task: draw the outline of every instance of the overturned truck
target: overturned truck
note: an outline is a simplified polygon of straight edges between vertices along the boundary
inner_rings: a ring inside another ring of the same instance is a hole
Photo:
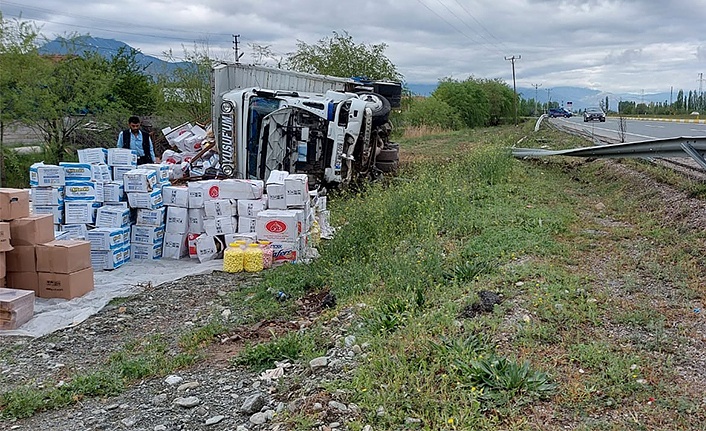
[[[334,187],[364,179],[371,179],[396,171],[398,164],[398,145],[389,141],[392,127],[389,121],[390,110],[400,104],[401,87],[399,83],[365,81],[308,74],[236,63],[223,63],[212,68],[212,109],[214,133],[219,153],[219,169],[222,175],[235,178],[267,179],[272,170],[309,174],[310,183],[328,187]]]

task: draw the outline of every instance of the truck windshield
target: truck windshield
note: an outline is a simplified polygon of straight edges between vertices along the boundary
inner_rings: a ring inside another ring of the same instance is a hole
[[[259,147],[261,140],[259,134],[260,129],[263,118],[280,107],[280,100],[276,99],[261,97],[251,97],[249,103],[249,111],[247,129],[247,174],[248,178],[258,178],[257,165]]]

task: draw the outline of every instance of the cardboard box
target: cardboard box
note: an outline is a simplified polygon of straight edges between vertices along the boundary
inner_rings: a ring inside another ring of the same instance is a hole
[[[104,200],[103,183],[99,183],[91,181],[76,182],[72,181],[67,183],[64,190],[65,201],[88,201],[103,202]]]
[[[0,222],[0,252],[4,252],[11,251],[13,248],[11,244],[10,237],[10,222]]]
[[[188,208],[188,223],[189,221],[188,232],[191,233],[204,233],[203,222],[205,217],[204,210],[200,208]]]
[[[123,201],[124,197],[124,186],[122,182],[112,181],[114,182],[104,183],[103,186],[104,202],[119,202]]]
[[[31,187],[31,198],[32,204],[36,206],[41,205],[63,206],[64,202],[65,186],[60,186],[58,187]]]
[[[56,240],[36,246],[37,268],[37,272],[48,272],[66,274],[76,272],[91,267],[91,242],[83,240]]]
[[[309,183],[307,174],[290,174],[284,179],[286,198],[285,198],[287,207],[302,207],[309,199]]]
[[[136,260],[154,260],[162,258],[162,243],[156,245],[138,244],[132,243],[130,246],[130,252],[131,259]]]
[[[250,233],[255,233],[257,229],[257,218],[253,217],[239,216],[237,224],[237,233],[241,234]]]
[[[12,220],[10,223],[11,237],[11,242],[13,246],[20,245],[34,245],[48,242],[54,240],[54,217],[50,214],[38,214]]]
[[[171,206],[167,207],[166,220],[166,232],[171,233],[179,233],[183,234],[188,232],[189,225],[188,210],[187,208],[177,207]]]
[[[137,225],[152,226],[164,226],[165,223],[166,207],[163,207],[152,210],[153,209],[146,209],[142,208],[137,210],[137,216],[136,223]]]
[[[220,190],[218,198],[225,199],[234,199],[238,200],[243,199],[258,199],[262,197],[264,190],[264,182],[261,180],[233,179],[225,179],[220,182]]]
[[[86,149],[81,149],[77,150],[79,161],[81,163],[99,163],[104,164],[106,163],[108,150],[104,148],[90,148]]]
[[[94,166],[96,166],[90,163],[61,162],[58,164],[64,169],[65,179],[67,182],[74,181],[91,181],[95,179]]]
[[[66,201],[65,206],[65,212],[64,223],[69,224],[94,224],[97,210],[102,204],[98,202],[90,201]]]
[[[0,220],[11,220],[29,216],[30,212],[29,197],[29,190],[6,188],[0,188]]]
[[[206,234],[200,234],[196,240],[196,249],[197,257],[201,263],[210,260],[216,259],[223,250],[223,244],[219,241],[217,237]]]
[[[123,174],[124,191],[127,193],[135,192],[140,193],[149,193],[156,187],[158,180],[156,172],[154,170],[137,168]]]
[[[48,214],[52,215],[54,224],[64,224],[65,205],[58,206],[52,205],[37,205],[33,203],[32,208],[33,214]]]
[[[131,235],[130,244],[143,244],[152,246],[155,245],[162,245],[165,235],[165,228],[162,226],[153,226],[133,225],[131,228]]]
[[[236,215],[237,211],[237,201],[228,199],[216,199],[212,200],[208,200],[204,202],[204,210],[206,218],[231,217]]]
[[[163,185],[170,184],[169,173],[170,173],[169,164],[143,164],[139,166],[142,169],[147,169],[155,171],[157,175],[158,183]]]
[[[267,192],[268,208],[271,209],[282,209],[282,210],[287,208],[286,201],[286,192],[284,184],[267,184]]]
[[[112,170],[112,177],[113,181],[121,183],[125,182],[124,181],[124,174],[136,168],[133,166],[111,166]]]
[[[267,200],[263,198],[259,199],[253,200],[237,200],[237,216],[255,217],[261,211],[267,209]]]
[[[163,206],[163,198],[161,189],[158,188],[153,191],[149,193],[144,193],[138,192],[128,193],[128,201],[131,208],[157,209]]]
[[[6,253],[4,252],[0,252],[0,278],[4,278],[6,275]]]
[[[162,189],[164,205],[169,206],[175,206],[185,208],[189,207],[189,190],[187,187],[169,186],[164,186]]]
[[[130,149],[122,148],[109,148],[107,155],[107,164],[110,166],[131,167],[133,168],[137,166],[137,155],[136,151]]]
[[[278,210],[268,209],[259,213],[257,217],[256,231],[258,239],[262,239],[271,241],[288,242],[296,241],[300,233],[300,222],[297,211],[289,210]]]
[[[38,186],[42,187],[51,186],[61,186],[65,184],[65,175],[64,170],[62,167],[55,165],[46,165],[41,161],[30,166],[29,174],[30,180],[30,186]]]
[[[15,246],[13,250],[6,253],[6,263],[7,267],[10,272],[36,272],[36,254],[34,245],[26,245],[22,246]]]
[[[80,239],[85,240],[87,237],[87,232],[88,230],[86,224],[66,224],[61,226],[61,230],[68,233],[70,239]]]
[[[97,209],[96,222],[96,227],[103,227],[116,228],[125,227],[130,225],[130,210],[118,207],[104,206]]]
[[[41,272],[38,273],[39,297],[44,298],[57,298],[70,299],[82,296],[94,289],[94,273],[92,267],[88,268],[68,274]]]
[[[94,270],[113,270],[118,268],[124,264],[124,248],[116,248],[118,249],[106,250],[91,250],[90,255],[91,264]]]
[[[273,252],[272,265],[277,266],[287,263],[295,263],[299,261],[302,252],[301,247],[301,242],[297,240],[295,241],[276,241],[271,243],[271,247]]]
[[[164,240],[162,257],[166,259],[178,259],[185,257],[189,254],[187,243],[187,234],[177,233],[165,233]]]
[[[6,273],[6,286],[10,288],[19,289],[30,290],[37,294],[39,293],[38,280],[38,273],[34,271],[22,272],[13,272],[11,271]]]
[[[21,326],[32,318],[34,313],[34,300],[35,294],[33,291],[16,289],[0,288],[0,329],[16,329]]]
[[[212,236],[236,233],[237,222],[234,217],[221,217],[213,219],[204,219],[203,223],[205,232]]]
[[[90,250],[108,250],[121,247],[124,243],[124,232],[123,228],[95,228],[87,232],[86,238],[90,243]]]

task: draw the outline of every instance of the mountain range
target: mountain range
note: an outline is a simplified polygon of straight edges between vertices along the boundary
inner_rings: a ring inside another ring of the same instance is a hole
[[[526,100],[536,99],[538,103],[543,104],[550,100],[557,102],[562,106],[567,107],[570,103],[572,110],[580,110],[590,106],[600,106],[608,97],[608,106],[610,110],[615,110],[619,101],[633,101],[637,103],[668,102],[672,101],[674,96],[669,93],[638,94],[626,93],[619,94],[581,87],[561,86],[541,89],[518,87],[517,92]],[[122,49],[129,51],[132,47],[120,41],[89,36],[80,36],[69,41],[63,38],[58,38],[43,45],[40,49],[41,54],[58,54],[96,52],[110,59]],[[169,62],[153,56],[143,54],[138,51],[135,57],[139,65],[143,67],[146,72],[153,75],[162,74],[168,74],[179,68],[190,64],[185,62]],[[430,96],[439,84],[412,83],[406,83],[407,88],[415,95]]]

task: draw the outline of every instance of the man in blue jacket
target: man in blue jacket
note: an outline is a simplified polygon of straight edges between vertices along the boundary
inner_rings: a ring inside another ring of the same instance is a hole
[[[129,129],[121,131],[118,137],[117,144],[117,148],[128,148],[137,152],[138,158],[137,163],[138,165],[150,163],[158,163],[161,161],[155,156],[154,147],[149,135],[146,131],[141,130],[141,122],[138,116],[131,116],[128,121],[129,125]]]

